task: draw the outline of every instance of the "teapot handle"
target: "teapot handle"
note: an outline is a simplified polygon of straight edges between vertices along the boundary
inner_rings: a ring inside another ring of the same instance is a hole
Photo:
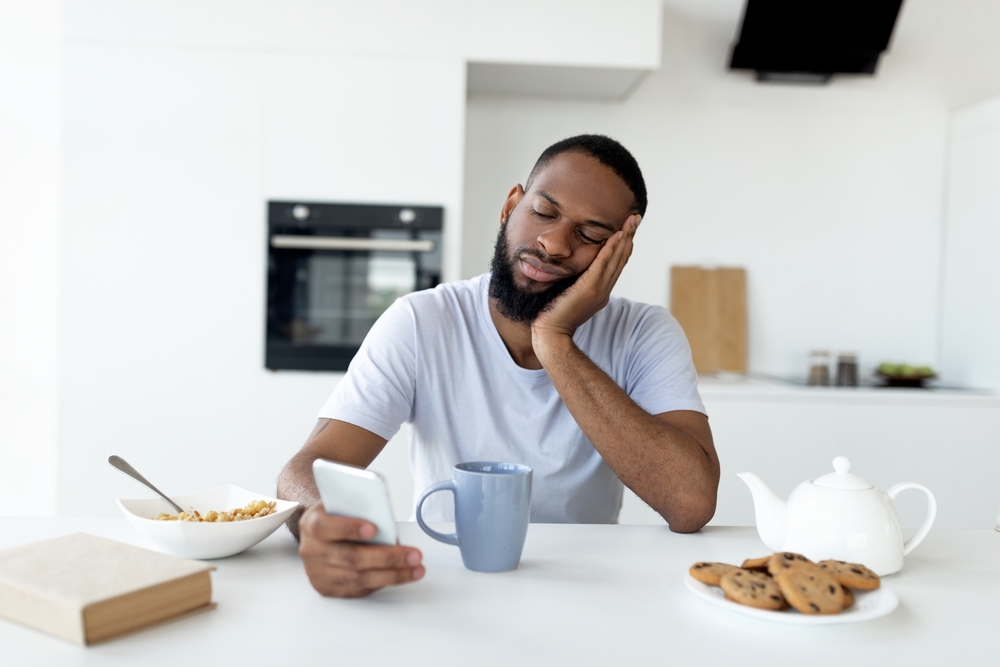
[[[922,485],[910,482],[906,482],[897,484],[889,488],[886,492],[890,499],[895,500],[899,493],[908,489],[916,489],[921,491],[927,496],[928,506],[927,514],[925,520],[913,537],[906,541],[903,546],[903,556],[907,555],[925,538],[931,527],[936,517],[937,507],[936,501],[934,496],[929,489]]]

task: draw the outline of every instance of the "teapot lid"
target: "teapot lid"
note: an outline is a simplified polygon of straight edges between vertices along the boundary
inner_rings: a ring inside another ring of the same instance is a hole
[[[839,456],[833,460],[833,466],[836,472],[826,474],[812,481],[815,485],[827,488],[847,490],[854,490],[869,489],[875,487],[869,481],[857,475],[850,473],[851,462],[847,457]]]

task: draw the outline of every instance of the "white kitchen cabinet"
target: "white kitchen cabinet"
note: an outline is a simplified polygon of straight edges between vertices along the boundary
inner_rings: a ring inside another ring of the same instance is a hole
[[[471,61],[496,63],[654,69],[659,66],[662,6],[659,0],[621,0],[614,2],[603,0],[467,0],[467,17],[464,38],[466,57]]]
[[[942,373],[949,383],[1000,389],[1000,286],[1000,180],[1000,96],[954,114],[951,128],[945,229],[942,319]]]
[[[60,195],[62,163],[62,9],[59,0],[17,0],[0,3],[0,212],[0,392],[0,513],[28,516],[46,515],[55,512],[56,469],[58,433],[59,248]]]
[[[264,493],[274,474],[256,474],[257,469],[278,464],[275,443],[260,439],[255,397],[263,369],[265,242],[264,196],[261,189],[263,112],[262,55],[232,50],[166,49],[72,42],[65,46],[61,254],[58,495],[60,514],[114,516],[116,496],[135,497],[144,491],[106,463],[109,454],[120,454],[171,494],[233,482]]]
[[[468,0],[464,34],[465,54],[468,61],[468,89],[470,95],[575,96],[615,99],[627,97],[647,73],[660,67],[662,31],[662,7],[659,0],[634,0],[611,2],[599,0]]]
[[[260,48],[284,52],[324,52],[397,55],[411,57],[456,57],[478,63],[643,70],[659,68],[662,8],[659,0],[392,0],[322,0],[245,1],[241,0],[174,0],[137,3],[126,0],[72,0],[66,3],[65,35],[71,40],[116,41],[175,47]]]
[[[866,388],[813,388],[756,380],[730,382],[702,379],[699,388],[709,415],[722,470],[718,506],[712,525],[755,525],[751,494],[735,473],[747,471],[756,473],[783,499],[801,482],[832,471],[832,458],[843,454],[852,460],[852,470],[884,490],[897,482],[914,481],[931,488],[938,502],[937,526],[951,528],[992,528],[1000,502],[1000,396],[984,392]],[[904,528],[915,528],[924,517],[925,501],[919,492],[901,493],[896,502]],[[621,523],[655,523],[663,520],[628,491],[621,517]]]

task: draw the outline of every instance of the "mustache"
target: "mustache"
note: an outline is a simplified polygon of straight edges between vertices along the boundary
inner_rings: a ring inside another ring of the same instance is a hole
[[[518,258],[525,255],[529,255],[536,258],[546,264],[561,269],[565,269],[564,261],[553,257],[547,253],[536,248],[520,247],[515,250],[513,257]]]

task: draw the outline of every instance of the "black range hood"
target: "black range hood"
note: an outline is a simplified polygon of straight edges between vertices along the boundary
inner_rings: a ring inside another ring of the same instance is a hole
[[[887,48],[902,0],[747,0],[739,37],[732,50],[730,68],[756,70],[758,80],[824,83],[837,73],[874,74],[880,54]]]

